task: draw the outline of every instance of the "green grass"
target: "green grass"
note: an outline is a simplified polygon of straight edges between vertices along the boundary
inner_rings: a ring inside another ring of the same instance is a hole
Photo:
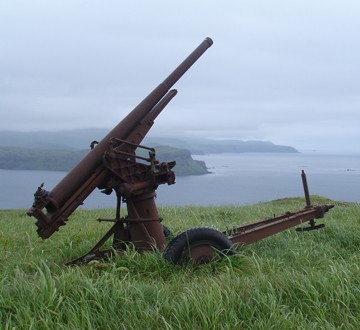
[[[131,249],[107,262],[95,262],[87,266],[65,267],[63,263],[86,252],[106,230],[110,224],[93,221],[99,217],[113,217],[113,210],[103,210],[95,211],[83,210],[76,211],[66,226],[46,241],[37,237],[33,219],[26,216],[24,210],[0,210],[0,329],[360,329],[360,206],[356,204],[335,202],[336,206],[325,215],[326,228],[317,231],[300,233],[291,229],[240,249],[238,255],[198,267],[176,267],[165,262],[159,253],[138,254]],[[159,210],[164,222],[173,232],[177,233],[194,226],[210,226],[219,230],[290,211],[295,211],[303,207],[302,199],[284,199],[271,202],[239,207],[232,206],[216,207],[166,207]],[[312,199],[314,204],[332,202],[316,196]]]

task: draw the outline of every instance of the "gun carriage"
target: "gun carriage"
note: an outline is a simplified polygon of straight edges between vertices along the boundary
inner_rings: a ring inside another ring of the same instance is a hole
[[[167,244],[165,237],[168,229],[163,225],[155,204],[156,190],[160,184],[175,184],[175,175],[173,169],[176,161],[160,162],[156,159],[155,149],[143,146],[142,141],[153,125],[156,118],[177,93],[172,87],[214,42],[210,38],[206,38],[171,74],[148,95],[116,126],[99,142],[93,141],[91,151],[50,191],[45,190],[42,183],[34,195],[34,202],[27,214],[36,218],[37,234],[44,239],[48,238],[62,226],[66,224],[70,215],[77,209],[96,188],[106,194],[115,193],[117,198],[115,219],[98,219],[98,221],[112,221],[113,225],[88,253],[68,263],[70,265],[90,262],[90,260],[108,257],[112,252],[124,249],[128,243],[132,243],[137,251],[143,251],[156,249],[162,251],[165,259],[175,264],[181,264],[187,261],[197,264],[208,262],[222,255],[235,253],[234,246],[249,244],[297,225],[308,222],[310,227],[301,230],[317,229],[324,226],[315,224],[315,219],[321,218],[333,205],[311,206],[305,173],[302,174],[306,203],[305,208],[297,212],[255,222],[235,228],[228,232],[222,232],[206,227],[192,228],[178,235]],[[100,250],[111,236],[113,240],[113,249]],[[120,215],[122,203],[126,204],[127,214],[124,218]],[[136,152],[140,150],[147,151],[148,157],[140,156]]]

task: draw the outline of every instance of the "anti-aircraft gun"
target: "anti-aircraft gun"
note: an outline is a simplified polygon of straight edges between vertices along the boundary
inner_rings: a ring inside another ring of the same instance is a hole
[[[177,90],[169,90],[214,42],[210,38],[206,38],[174,71],[145,98],[114,128],[99,143],[94,140],[91,144],[92,150],[50,191],[45,190],[42,183],[34,195],[34,202],[27,214],[36,218],[37,234],[45,240],[68,221],[69,216],[75,211],[96,188],[107,194],[114,192],[117,198],[115,219],[97,219],[101,221],[113,221],[113,225],[108,231],[88,253],[68,264],[86,263],[93,259],[107,257],[115,250],[124,249],[127,243],[131,242],[137,251],[157,249],[164,252],[164,258],[176,264],[189,260],[194,263],[203,263],[213,259],[217,255],[234,253],[233,244],[241,245],[250,243],[309,220],[311,230],[318,228],[313,219],[322,217],[333,205],[311,206],[307,186],[305,192],[307,200],[307,207],[299,212],[276,217],[233,229],[229,232],[220,232],[210,228],[192,228],[172,239],[166,247],[165,236],[168,229],[162,225],[155,203],[156,189],[161,184],[175,184],[175,175],[172,169],[175,165],[175,161],[160,163],[156,158],[155,150],[140,144],[152,126],[156,118],[176,94]],[[108,250],[100,250],[106,241],[113,236],[113,248]],[[121,203],[127,204],[127,214],[124,218],[120,216]],[[135,152],[141,150],[148,152],[148,157],[140,156]]]

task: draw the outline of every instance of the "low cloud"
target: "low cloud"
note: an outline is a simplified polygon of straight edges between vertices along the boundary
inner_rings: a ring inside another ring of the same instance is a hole
[[[295,1],[290,3],[261,1],[249,2],[186,1],[176,5],[159,0],[123,3],[116,1],[101,3],[92,0],[85,2],[63,1],[55,4],[35,0],[30,3],[16,0],[0,3],[0,35],[4,46],[0,55],[0,88],[1,130],[55,130],[88,127],[113,127],[155,87],[207,36],[214,38],[214,44],[176,85],[179,93],[157,120],[153,134],[192,135],[208,137],[270,140],[279,144],[289,144],[299,149],[340,150],[357,151],[360,98],[358,91],[360,46],[356,41],[360,25],[357,15],[360,6],[357,2]]]

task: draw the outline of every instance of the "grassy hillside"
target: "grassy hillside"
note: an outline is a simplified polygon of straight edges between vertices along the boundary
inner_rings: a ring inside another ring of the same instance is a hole
[[[56,150],[36,149],[32,149],[13,147],[0,147],[0,169],[23,170],[39,170],[68,171],[78,163],[89,151],[83,150],[74,151],[70,150]]]
[[[176,175],[200,175],[208,173],[207,167],[204,161],[199,161],[192,158],[189,150],[177,148],[166,146],[158,146],[156,148],[157,158],[161,161],[167,161],[176,160],[176,165],[174,169]]]
[[[86,252],[107,229],[108,223],[100,224],[93,220],[99,217],[113,217],[113,210],[77,210],[66,226],[48,240],[42,240],[36,236],[34,220],[25,215],[25,210],[0,211],[0,244],[1,248],[0,293],[0,329],[7,329],[355,329],[360,328],[360,205],[351,203],[336,203],[335,208],[329,211],[325,217],[326,228],[317,231],[300,233],[292,229],[240,249],[238,255],[199,267],[175,267],[165,262],[159,253],[138,254],[129,249],[125,254],[110,261],[75,267],[64,267],[63,263]],[[302,208],[305,203],[300,199],[285,199],[241,207],[230,206],[218,207],[166,207],[159,210],[165,224],[176,233],[195,226],[208,226],[220,229]],[[313,198],[314,203],[330,203],[322,197]]]

